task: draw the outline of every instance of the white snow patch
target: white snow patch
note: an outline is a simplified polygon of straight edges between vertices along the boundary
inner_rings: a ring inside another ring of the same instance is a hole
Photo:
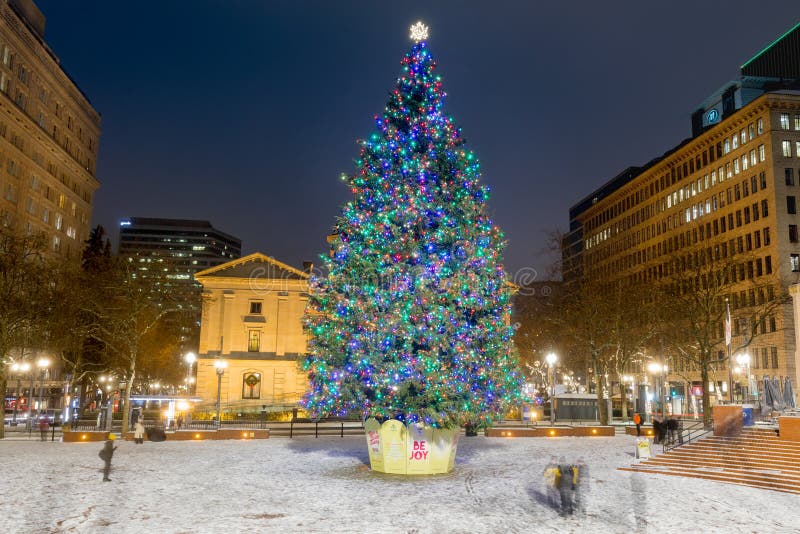
[[[446,475],[410,477],[373,473],[369,470],[364,437],[276,438],[265,440],[144,443],[120,442],[113,461],[112,482],[101,483],[100,443],[82,444],[0,441],[3,466],[0,470],[0,531],[20,533],[59,532],[146,532],[203,533],[209,532],[414,533],[595,532],[794,532],[800,521],[796,495],[696,479],[617,471],[617,467],[633,464],[634,440],[629,436],[589,438],[460,438],[455,471]],[[547,505],[541,474],[551,455],[564,455],[569,462],[582,457],[589,467],[589,485],[583,496],[585,511],[565,519]]]

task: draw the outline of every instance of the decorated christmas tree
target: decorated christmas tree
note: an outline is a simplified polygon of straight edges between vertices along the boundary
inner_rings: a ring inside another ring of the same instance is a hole
[[[314,417],[356,414],[444,428],[466,423],[477,424],[489,422],[519,400],[521,380],[511,338],[514,330],[509,323],[511,288],[500,260],[505,238],[487,214],[488,187],[479,184],[480,166],[474,154],[466,148],[460,128],[442,111],[445,93],[426,41],[427,28],[419,23],[412,28],[413,47],[402,61],[402,72],[382,115],[375,117],[377,131],[362,142],[355,175],[344,177],[353,195],[335,224],[330,257],[323,258],[328,276],[313,279],[308,314],[309,354],[304,363],[312,387],[303,402]]]

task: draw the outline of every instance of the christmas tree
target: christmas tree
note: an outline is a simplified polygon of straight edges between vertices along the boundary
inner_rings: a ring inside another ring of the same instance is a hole
[[[310,306],[306,318],[310,336],[309,353],[304,363],[312,386],[303,404],[316,417],[352,414],[428,424],[437,427],[490,422],[520,398],[521,379],[511,339],[514,330],[509,323],[511,289],[500,261],[504,245],[503,234],[487,214],[488,188],[479,184],[480,166],[474,154],[466,148],[461,131],[443,111],[444,91],[424,34],[428,31],[419,23],[411,29],[416,42],[402,61],[402,71],[383,114],[375,118],[377,131],[363,141],[355,175],[344,177],[353,195],[335,224],[331,255],[323,258],[328,276],[312,281]]]

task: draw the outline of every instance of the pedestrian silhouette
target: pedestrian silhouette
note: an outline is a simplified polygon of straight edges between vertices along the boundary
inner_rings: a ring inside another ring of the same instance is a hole
[[[114,434],[109,434],[108,439],[105,441],[104,446],[101,450],[98,455],[104,462],[103,481],[110,481],[109,475],[111,467],[111,463],[114,452],[117,448],[114,444],[115,436]]]

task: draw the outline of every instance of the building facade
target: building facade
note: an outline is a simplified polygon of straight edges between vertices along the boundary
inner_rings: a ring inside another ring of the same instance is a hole
[[[732,346],[745,344],[745,337],[755,329],[759,334],[748,347],[751,375],[790,377],[796,392],[800,374],[800,358],[797,352],[795,318],[791,304],[782,305],[757,325],[743,322],[760,299],[758,292],[748,288],[756,281],[769,292],[784,293],[800,280],[800,240],[797,202],[800,197],[800,79],[795,62],[800,55],[800,25],[795,27],[742,67],[742,79],[713,94],[692,116],[692,137],[642,167],[630,167],[570,209],[570,229],[563,242],[566,281],[580,277],[596,280],[628,280],[653,284],[666,279],[675,270],[675,258],[696,262],[704,257],[718,259],[740,255],[744,259],[735,271],[731,288]],[[687,400],[688,386],[728,391],[730,374],[726,363],[718,366],[714,384],[699,384],[699,371],[676,358],[670,363],[668,379],[677,396]]]
[[[100,116],[83,93],[62,67],[59,59],[44,40],[45,18],[31,0],[0,0],[0,167],[4,172],[0,172],[0,225],[29,235],[41,233],[46,237],[48,249],[55,254],[73,257],[78,256],[89,233],[94,193],[100,186],[95,174],[100,134]]]
[[[214,228],[209,221],[200,220],[130,217],[120,222],[119,233],[119,255],[134,262],[143,273],[151,269],[157,271],[166,263],[171,267],[170,275],[176,279],[193,282],[193,274],[240,257],[241,253],[241,240],[231,235]]]
[[[307,337],[303,328],[303,318],[308,298],[309,269],[299,270],[259,253],[255,253],[196,274],[195,278],[202,286],[203,305],[197,371],[196,394],[207,408],[213,407],[219,394],[223,411],[251,411],[289,409],[295,407],[307,388],[308,380],[300,365],[307,351]],[[220,377],[214,364],[220,360],[227,364]]]

